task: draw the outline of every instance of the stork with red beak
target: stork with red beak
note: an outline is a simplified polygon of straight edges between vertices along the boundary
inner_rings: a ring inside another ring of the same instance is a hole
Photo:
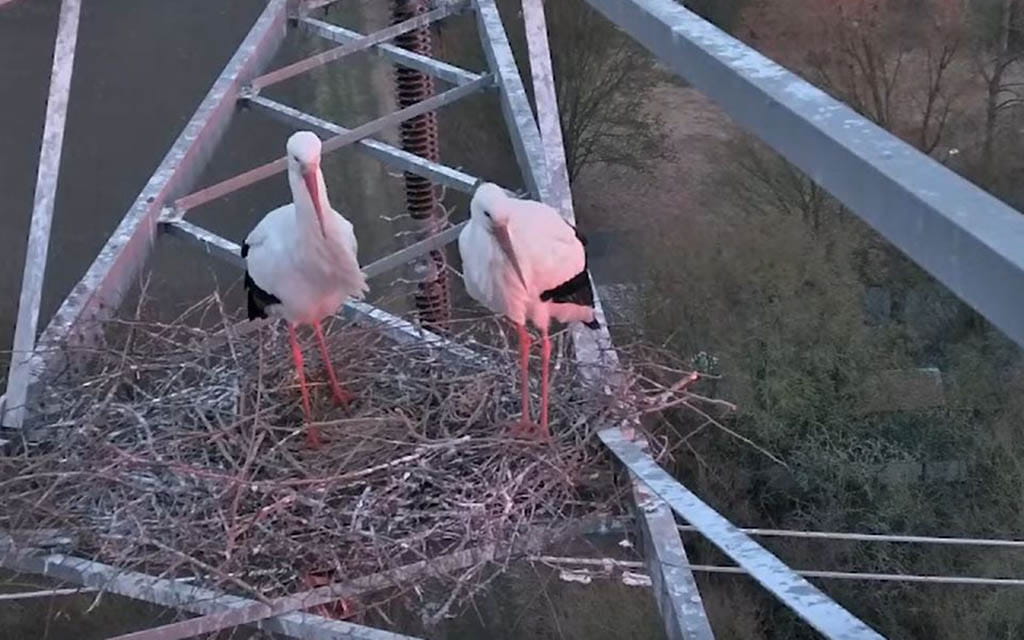
[[[581,322],[593,330],[598,328],[583,236],[551,207],[539,202],[514,198],[495,184],[483,183],[476,188],[470,204],[470,220],[459,235],[459,249],[463,263],[463,272],[467,293],[485,307],[508,318],[518,329],[520,353],[522,417],[516,427],[516,431],[537,431],[537,425],[531,420],[528,378],[529,352],[532,339],[526,327],[527,320],[540,330],[542,340],[541,419],[539,435],[549,439],[549,376],[551,349],[549,329],[552,318],[562,323]]]
[[[301,131],[292,135],[287,142],[287,170],[293,201],[268,213],[248,236],[242,246],[241,254],[246,263],[245,286],[247,293],[249,319],[280,318],[287,322],[294,359],[301,390],[304,413],[307,423],[311,422],[310,396],[305,381],[303,357],[295,327],[304,323],[313,327],[329,377],[334,397],[339,403],[347,404],[353,396],[341,386],[334,370],[321,325],[322,319],[336,311],[348,298],[361,299],[369,289],[357,259],[357,243],[352,224],[330,206],[320,165],[321,141],[313,132]],[[310,426],[306,432],[310,444],[316,448],[320,443],[318,432]]]

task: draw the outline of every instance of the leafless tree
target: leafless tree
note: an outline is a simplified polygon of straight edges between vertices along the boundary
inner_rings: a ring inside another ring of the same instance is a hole
[[[1020,31],[1021,23],[1019,3],[1015,0],[998,0],[998,26],[995,31],[995,38],[991,37],[991,31],[982,25],[976,25],[976,33],[980,41],[976,58],[977,67],[986,84],[985,120],[983,138],[982,162],[984,176],[991,177],[993,166],[995,141],[1000,115],[1008,109],[1021,104],[1024,98],[1021,90],[1024,84],[1010,79],[1011,71],[1024,57],[1024,50],[1012,47],[1012,36]],[[979,21],[983,23],[987,12],[978,10]]]
[[[571,181],[575,180],[586,166],[593,164],[608,164],[640,169],[648,163],[665,157],[666,151],[660,132],[661,120],[648,109],[650,90],[660,80],[653,59],[610,22],[579,0],[560,0],[546,3],[557,96],[565,139],[567,162]]]

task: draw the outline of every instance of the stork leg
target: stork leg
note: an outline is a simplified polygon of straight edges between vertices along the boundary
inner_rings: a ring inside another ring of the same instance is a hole
[[[529,384],[529,355],[532,339],[525,325],[516,324],[519,336],[520,364],[521,381],[520,385],[522,409],[522,415],[520,419],[511,425],[512,435],[517,437],[534,435],[539,428],[531,419]]]
[[[341,387],[333,367],[320,322],[318,321],[313,324],[316,336],[319,343],[322,357],[328,373],[334,397],[337,402],[342,405],[347,405],[353,399],[353,395],[349,392]]]
[[[297,373],[300,385],[305,419],[307,423],[307,439],[311,448],[318,448],[320,445],[320,441],[318,429],[312,425],[311,408],[309,393],[306,384],[304,370],[304,358],[298,340],[295,328],[292,324],[288,324],[289,336]]]
[[[529,424],[531,416],[529,390],[529,354],[531,346],[531,337],[524,324],[517,325],[518,334],[521,376],[521,382],[520,386],[521,394],[522,416],[521,420],[523,424]]]
[[[550,439],[549,417],[549,374],[551,353],[552,347],[547,327],[542,327],[541,331],[542,335],[542,363],[541,400],[541,437],[544,439]]]

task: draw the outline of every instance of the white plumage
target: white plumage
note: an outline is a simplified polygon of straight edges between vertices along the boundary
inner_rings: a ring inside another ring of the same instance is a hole
[[[522,427],[531,427],[528,390],[528,365],[530,338],[525,326],[528,321],[540,330],[542,337],[542,392],[541,425],[542,435],[548,436],[548,375],[550,359],[549,327],[552,319],[565,323],[582,322],[596,329],[593,295],[588,272],[584,238],[553,209],[539,202],[514,198],[496,185],[485,182],[476,189],[471,202],[470,220],[459,236],[459,248],[463,263],[464,278],[468,294],[493,312],[506,316],[519,329],[522,376]]]
[[[288,179],[294,201],[268,213],[249,234],[241,248],[246,264],[245,286],[248,299],[248,315],[250,319],[272,317],[284,319],[288,324],[293,352],[302,390],[306,419],[310,421],[310,404],[304,378],[303,359],[295,331],[296,325],[307,324],[314,328],[331,381],[334,394],[338,402],[347,402],[351,396],[339,386],[330,360],[320,323],[323,318],[333,313],[349,298],[361,299],[369,289],[357,259],[357,243],[352,224],[330,206],[325,183],[320,167],[321,142],[313,132],[303,131],[292,135],[287,142]],[[309,431],[311,444],[318,444],[316,431]]]

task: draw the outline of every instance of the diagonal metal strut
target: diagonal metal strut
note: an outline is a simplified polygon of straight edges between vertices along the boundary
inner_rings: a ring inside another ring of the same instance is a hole
[[[682,518],[692,525],[747,573],[795,613],[828,638],[837,639],[862,639],[883,640],[880,635],[783,563],[773,554],[742,532],[681,484],[635,444],[627,439],[618,428],[610,428],[598,432],[598,436],[614,455],[656,495],[663,500]]]
[[[355,143],[384,129],[398,123],[437,109],[476,92],[492,84],[492,76],[482,76],[476,81],[454,88],[411,106],[375,120],[324,141],[322,147],[322,153],[326,154]],[[287,167],[287,157],[281,157],[276,160],[200,190],[177,200],[173,206],[173,215],[179,217],[189,210],[245,187],[283,172]]]
[[[327,51],[304,59],[258,77],[252,81],[251,87],[254,92],[306,72],[312,69],[374,46],[462,11],[468,4],[466,0],[449,2],[438,8]]]
[[[373,46],[371,50],[397,64],[429,74],[453,85],[465,84],[477,79],[481,75],[432,57],[416,53],[391,44],[381,43]],[[342,44],[357,41],[365,36],[361,33],[314,18],[307,17],[300,20],[299,26],[308,32],[323,38]]]
[[[448,187],[467,193],[471,193],[478,179],[457,169],[434,162],[372,138],[362,138],[356,145],[356,149],[376,159],[384,165],[403,171],[416,174]],[[292,107],[262,96],[257,96],[246,100],[247,106],[289,126],[313,129],[325,137],[341,135],[352,131],[347,128]]]

